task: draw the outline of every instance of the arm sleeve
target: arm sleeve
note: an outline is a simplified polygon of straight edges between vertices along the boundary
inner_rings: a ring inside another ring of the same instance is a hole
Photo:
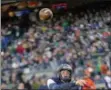
[[[59,85],[51,79],[50,78],[47,82],[48,89],[55,90],[71,90],[72,87],[76,87],[77,86],[73,83],[64,83]],[[78,90],[78,89],[77,88],[77,90]]]

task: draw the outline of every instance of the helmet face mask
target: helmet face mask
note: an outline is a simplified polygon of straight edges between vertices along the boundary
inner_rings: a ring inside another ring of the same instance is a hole
[[[60,76],[59,74],[61,81],[66,82],[70,82],[71,80],[71,72],[68,70],[61,70],[60,72]]]
[[[59,77],[62,82],[70,82],[71,81],[72,71],[72,67],[70,65],[66,64],[62,64],[62,66],[61,64],[58,70],[59,76]]]

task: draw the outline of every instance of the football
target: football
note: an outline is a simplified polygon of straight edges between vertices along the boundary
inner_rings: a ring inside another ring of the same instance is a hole
[[[44,8],[39,11],[39,16],[40,20],[45,20],[43,21],[49,20],[53,18],[53,12],[48,8]]]

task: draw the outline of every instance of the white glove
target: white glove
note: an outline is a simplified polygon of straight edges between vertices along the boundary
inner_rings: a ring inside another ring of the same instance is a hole
[[[78,80],[74,83],[81,86],[84,86],[86,83],[86,81],[84,80]]]

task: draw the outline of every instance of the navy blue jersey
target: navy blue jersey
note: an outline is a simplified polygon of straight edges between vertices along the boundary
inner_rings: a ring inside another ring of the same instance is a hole
[[[43,85],[41,86],[40,86],[38,90],[49,90],[47,86]]]
[[[48,79],[47,84],[49,90],[81,90],[81,87],[75,84],[76,83],[68,82],[66,83],[61,81],[59,78],[55,77],[54,77],[50,79]]]

